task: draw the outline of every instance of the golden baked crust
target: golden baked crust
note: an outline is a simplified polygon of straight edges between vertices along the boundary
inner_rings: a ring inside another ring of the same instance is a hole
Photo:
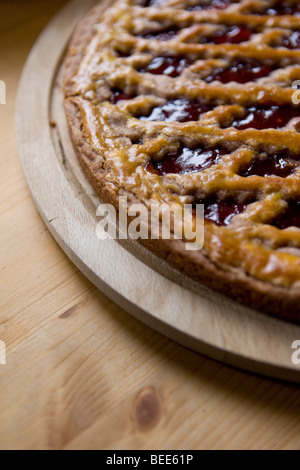
[[[233,201],[237,216],[232,213],[228,224],[216,223],[208,217],[205,223],[205,246],[200,252],[186,252],[183,241],[175,240],[143,241],[149,248],[191,277],[228,295],[273,315],[300,321],[300,229],[281,223],[286,211],[300,210],[300,170],[298,161],[300,154],[300,120],[296,114],[278,129],[237,128],[252,107],[278,107],[293,108],[294,81],[300,78],[300,48],[281,47],[299,28],[299,17],[290,14],[273,15],[269,12],[275,2],[271,0],[246,0],[237,3],[229,2],[226,9],[192,9],[198,3],[194,0],[151,1],[143,6],[139,0],[118,0],[103,14],[103,3],[96,7],[79,26],[71,43],[65,67],[65,105],[73,142],[83,168],[101,198],[117,206],[119,195],[127,194],[132,202],[141,201],[149,208],[151,203],[193,203],[202,202],[220,207]],[[214,162],[206,167],[180,174],[157,171],[159,164],[182,149],[222,150]],[[179,122],[168,120],[155,120],[151,112],[179,99],[205,106],[197,121]],[[255,67],[259,63],[270,68],[268,75],[241,84],[234,82],[221,83],[217,74],[240,62]],[[224,32],[237,25],[251,31],[251,38],[236,44],[212,44],[206,40],[220,30]],[[183,71],[175,76],[151,73],[151,64],[161,58],[179,58],[175,66]],[[255,174],[255,168],[274,157],[283,170],[280,175],[261,176]],[[288,5],[297,8],[297,2],[289,1]]]

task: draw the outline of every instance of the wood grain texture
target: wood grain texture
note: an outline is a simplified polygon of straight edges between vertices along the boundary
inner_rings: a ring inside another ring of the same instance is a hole
[[[96,289],[73,265],[55,243],[36,211],[18,162],[14,132],[14,108],[17,84],[22,66],[35,37],[62,2],[52,0],[10,1],[1,3],[2,12],[0,37],[11,48],[1,49],[1,77],[8,85],[8,105],[0,107],[1,138],[0,145],[0,218],[0,271],[1,275],[0,320],[0,339],[5,341],[7,346],[7,366],[0,366],[0,449],[102,449],[131,449],[135,448],[164,449],[299,449],[300,428],[299,424],[300,400],[299,387],[257,377],[214,362],[175,344],[131,317]],[[8,18],[10,23],[7,29],[3,19]]]

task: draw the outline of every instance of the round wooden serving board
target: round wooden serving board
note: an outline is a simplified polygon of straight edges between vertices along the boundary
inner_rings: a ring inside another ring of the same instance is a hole
[[[238,304],[193,282],[172,269],[135,242],[119,243],[113,240],[99,241],[96,232],[97,220],[96,211],[99,201],[80,170],[70,140],[63,108],[60,72],[66,48],[74,27],[87,11],[95,4],[95,0],[73,0],[64,8],[43,33],[29,56],[20,84],[17,108],[17,135],[19,152],[26,178],[37,206],[47,226],[61,247],[80,270],[104,293],[137,318],[175,341],[215,359],[252,371],[286,380],[300,382],[300,367],[292,364],[292,343],[300,338],[300,327],[273,319]]]

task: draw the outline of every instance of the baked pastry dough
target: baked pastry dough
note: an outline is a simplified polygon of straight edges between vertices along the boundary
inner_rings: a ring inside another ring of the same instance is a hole
[[[83,168],[101,199],[117,206],[119,196],[127,195],[130,203],[141,202],[149,208],[154,203],[205,204],[205,242],[203,250],[187,252],[181,240],[154,240],[142,241],[150,249],[190,277],[238,300],[270,314],[296,321],[300,320],[300,116],[297,101],[297,81],[300,77],[300,6],[298,1],[248,0],[237,2],[226,0],[118,0],[114,2],[101,2],[80,24],[69,47],[64,74],[65,106],[73,143]]]

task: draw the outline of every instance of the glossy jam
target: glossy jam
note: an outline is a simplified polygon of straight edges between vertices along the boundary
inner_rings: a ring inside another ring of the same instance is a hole
[[[140,35],[136,36],[139,37],[147,39],[152,40],[152,39],[160,41],[167,41],[172,39],[178,35],[179,31],[179,29],[166,29],[168,30],[153,32],[145,34]]]
[[[155,7],[163,4],[164,2],[164,0],[143,0],[142,5],[144,7]]]
[[[155,172],[161,175],[174,174],[180,174],[182,175],[194,172],[199,172],[204,170],[217,163],[222,155],[224,155],[228,152],[222,149],[210,149],[199,148],[194,150],[186,147],[182,147],[175,153],[167,156],[160,162],[153,161],[152,164]]]
[[[195,102],[184,99],[179,99],[175,100],[172,100],[161,106],[154,108],[149,116],[144,116],[140,117],[141,120],[153,122],[154,121],[179,122],[183,123],[191,121],[198,121],[201,115],[207,112],[213,108],[196,102]]]
[[[264,177],[277,176],[283,178],[285,178],[292,174],[297,167],[297,162],[293,160],[284,158],[283,156],[270,156],[263,160],[256,160],[243,170],[240,176],[247,177],[255,175]]]
[[[113,90],[113,92],[111,96],[110,101],[112,104],[116,104],[120,101],[125,100],[129,100],[134,98],[134,96],[131,96],[126,94],[122,91],[118,90]]]
[[[156,75],[166,75],[173,78],[180,76],[183,71],[186,67],[190,66],[192,62],[187,59],[188,58],[182,57],[156,57],[151,61],[149,65],[139,71],[145,73],[143,72],[150,73]]]
[[[300,228],[300,201],[291,201],[288,206],[288,207],[285,212],[272,222],[272,225],[282,230],[286,229],[290,227],[295,227]]]
[[[237,44],[245,42],[249,40],[253,34],[253,30],[244,26],[232,26],[224,30],[220,30],[215,33],[211,36],[206,37],[201,39],[200,44],[215,44],[217,45],[226,43],[233,44]]]
[[[291,4],[287,1],[276,1],[272,7],[266,9],[258,14],[274,16],[290,15],[299,16],[300,14],[300,4]]]
[[[133,51],[131,50],[126,50],[128,51],[122,50],[119,48],[120,49],[116,49],[116,54],[117,52],[118,57],[125,58],[126,58],[132,55]]]
[[[248,60],[242,60],[233,62],[229,68],[223,69],[217,69],[209,76],[205,80],[208,84],[216,80],[221,82],[225,84],[231,82],[235,82],[243,84],[253,81],[267,76],[275,69],[269,66],[264,65],[256,61]]]
[[[231,222],[233,217],[244,212],[247,208],[247,204],[238,203],[231,199],[223,201],[210,200],[202,201],[198,201],[197,204],[204,204],[204,214],[205,220],[212,222],[219,226],[228,226]]]
[[[285,48],[294,50],[296,49],[300,49],[300,33],[299,31],[295,31],[289,36],[283,37],[279,47],[285,47]]]
[[[187,10],[190,11],[208,10],[213,9],[225,10],[230,4],[231,3],[235,3],[228,0],[214,0],[210,1],[206,0],[207,1],[203,0],[201,4],[188,7]]]
[[[241,130],[252,128],[260,130],[265,129],[271,128],[276,129],[280,129],[284,127],[294,118],[300,116],[300,110],[293,108],[289,106],[271,106],[267,107],[259,106],[253,106],[247,110],[245,117],[239,120],[235,120],[232,125],[234,128]]]

